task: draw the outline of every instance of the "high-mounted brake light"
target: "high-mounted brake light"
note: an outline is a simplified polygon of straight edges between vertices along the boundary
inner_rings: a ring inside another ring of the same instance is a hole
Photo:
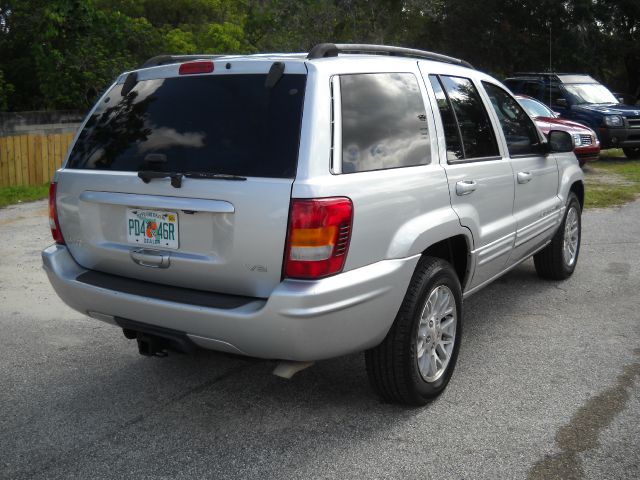
[[[285,276],[290,278],[309,279],[317,279],[338,273],[342,270],[348,250],[352,227],[353,208],[351,200],[345,197],[335,197],[316,199],[292,199],[289,223],[285,261]]]
[[[182,63],[179,67],[179,74],[182,75],[198,74],[205,73],[210,73],[214,71],[214,65],[212,61],[206,60],[200,60],[202,61],[197,61]]]
[[[51,231],[52,236],[54,241],[59,244],[65,244],[60,227],[57,212],[56,193],[57,189],[57,185],[55,182],[51,182],[49,189],[49,224]]]

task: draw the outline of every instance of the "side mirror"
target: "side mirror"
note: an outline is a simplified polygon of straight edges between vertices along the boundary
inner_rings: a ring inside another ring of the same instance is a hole
[[[564,98],[557,98],[554,102],[555,105],[563,108],[567,108],[568,107],[568,103],[566,99]]]
[[[548,135],[549,145],[549,151],[552,153],[559,153],[572,152],[574,149],[574,144],[572,136],[568,132],[564,131],[556,130],[551,130]]]

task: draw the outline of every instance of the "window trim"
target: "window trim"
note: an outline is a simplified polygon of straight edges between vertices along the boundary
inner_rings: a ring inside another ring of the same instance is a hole
[[[341,92],[340,75],[335,75],[330,78],[331,106],[331,116],[330,120],[332,129],[331,138],[330,167],[330,172],[334,175],[341,175],[342,173],[342,101]]]
[[[454,165],[471,163],[484,162],[498,160],[505,160],[500,154],[495,156],[490,156],[467,158],[451,161],[447,160],[448,165]]]

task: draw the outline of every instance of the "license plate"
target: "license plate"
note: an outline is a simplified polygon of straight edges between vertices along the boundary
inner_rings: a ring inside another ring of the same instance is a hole
[[[128,207],[126,223],[127,239],[129,243],[147,246],[152,246],[164,248],[175,249],[179,248],[178,225],[178,216],[176,212],[137,209]]]

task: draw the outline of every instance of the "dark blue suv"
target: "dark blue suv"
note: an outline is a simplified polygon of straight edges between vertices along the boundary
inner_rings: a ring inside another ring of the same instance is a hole
[[[607,88],[588,75],[578,74],[544,73],[517,73],[503,81],[513,92],[530,96],[541,101],[560,114],[561,117],[579,122],[593,129],[597,134],[603,149],[612,148],[622,148],[628,159],[640,159],[640,106],[632,106],[621,104]]]

